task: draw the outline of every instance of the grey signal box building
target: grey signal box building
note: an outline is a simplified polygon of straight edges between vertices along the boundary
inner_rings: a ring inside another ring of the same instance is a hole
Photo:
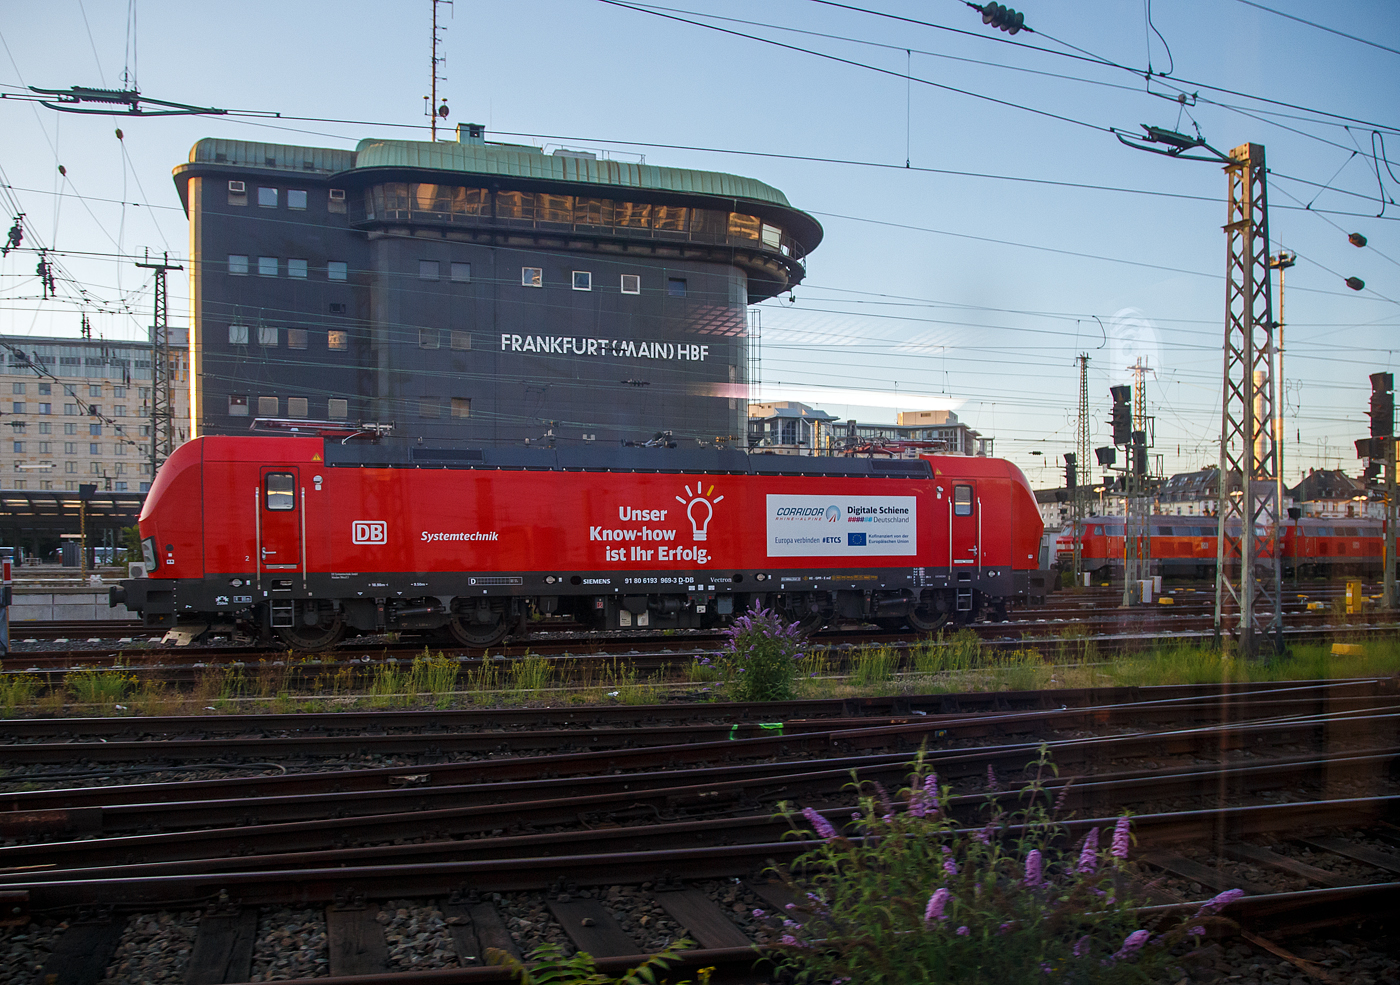
[[[669,429],[677,442],[746,441],[748,387],[748,305],[791,289],[804,276],[804,259],[823,236],[819,224],[767,184],[738,176],[597,159],[591,154],[485,142],[480,126],[463,125],[457,143],[363,140],[354,151],[210,139],[199,141],[173,175],[190,220],[192,245],[191,410],[195,434],[243,433],[258,418],[394,424],[394,433],[432,445],[642,441]]]

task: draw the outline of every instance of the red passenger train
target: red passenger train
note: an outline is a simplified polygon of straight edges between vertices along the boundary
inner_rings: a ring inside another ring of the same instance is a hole
[[[1358,518],[1304,518],[1287,520],[1283,527],[1283,567],[1285,576],[1332,578],[1349,575],[1378,576],[1383,572],[1384,530],[1381,521]],[[1217,560],[1217,522],[1214,517],[1153,515],[1150,519],[1151,556],[1163,576],[1214,577]],[[1081,570],[1105,576],[1122,575],[1125,547],[1125,518],[1118,516],[1091,516],[1081,522]],[[1068,524],[1055,540],[1055,554],[1062,567],[1071,561],[1073,550],[1073,527]]]
[[[149,576],[113,588],[113,602],[142,613],[146,626],[274,635],[300,650],[331,646],[348,632],[443,631],[462,645],[485,646],[526,630],[530,613],[564,613],[594,628],[719,627],[755,603],[774,607],[812,629],[833,620],[865,620],[928,631],[951,619],[1003,618],[1009,606],[1043,601],[1050,578],[1037,559],[1043,527],[1028,483],[1016,466],[999,459],[938,456],[910,461],[749,455],[735,451],[621,447],[608,449],[445,448],[331,437],[199,437],[178,448],[156,476],[139,521]]]

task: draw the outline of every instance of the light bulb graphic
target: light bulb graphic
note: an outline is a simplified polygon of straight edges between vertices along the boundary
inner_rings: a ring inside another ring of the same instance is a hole
[[[693,491],[689,485],[685,486],[685,498],[679,495],[675,496],[676,500],[686,507],[686,514],[692,525],[692,540],[698,542],[707,540],[708,526],[714,514],[714,506],[725,498],[721,495],[712,500],[708,498],[714,492],[714,485],[710,486],[708,490],[703,490],[702,482],[697,482]]]
[[[687,508],[687,515],[692,524],[694,541],[705,541],[707,537],[707,531],[708,525],[713,515],[713,507],[707,499],[701,498],[696,498],[691,500]]]

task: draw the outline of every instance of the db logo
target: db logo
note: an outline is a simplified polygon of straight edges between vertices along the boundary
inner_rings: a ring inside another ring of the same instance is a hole
[[[352,530],[352,543],[357,544],[387,544],[387,524],[383,521],[362,521],[353,521]]]

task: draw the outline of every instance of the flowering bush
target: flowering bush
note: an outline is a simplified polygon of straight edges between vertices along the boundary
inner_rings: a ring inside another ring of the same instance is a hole
[[[1126,896],[1130,819],[1119,818],[1108,849],[1100,848],[1098,828],[1071,842],[1041,781],[1053,765],[1042,747],[1035,777],[1019,795],[1025,809],[1008,812],[989,794],[986,826],[969,831],[947,816],[948,794],[919,754],[901,812],[877,783],[854,783],[859,805],[844,835],[812,807],[788,818],[800,835],[820,842],[792,866],[794,891],[804,904],[791,906],[780,947],[782,965],[798,982],[917,983],[1072,985],[1155,981],[1172,961],[1172,947],[1198,939],[1212,923],[1230,923],[1216,914],[1240,892],[1223,893],[1184,920],[1151,928],[1140,927],[1134,901]]]
[[[732,699],[743,701],[767,701],[786,700],[794,697],[796,679],[803,642],[796,622],[789,623],[775,611],[756,607],[737,618],[725,631],[728,640],[720,658],[725,690]]]

